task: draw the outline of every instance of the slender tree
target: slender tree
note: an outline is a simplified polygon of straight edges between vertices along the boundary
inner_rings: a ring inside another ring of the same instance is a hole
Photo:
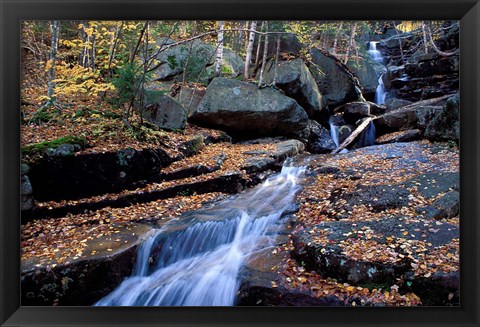
[[[426,55],[428,52],[428,46],[427,35],[426,30],[425,23],[423,20],[421,23],[422,32],[423,36],[424,52]]]
[[[47,104],[53,104],[54,100],[55,78],[55,67],[56,57],[58,46],[59,25],[59,21],[54,21],[51,25],[51,29],[52,33],[51,42],[50,58],[49,63],[50,65],[48,71],[48,83],[47,96],[49,99]]]
[[[337,48],[338,39],[339,35],[340,34],[343,27],[343,21],[341,21],[336,31],[333,46],[333,54],[336,54]]]
[[[274,75],[272,83],[273,87],[274,86],[276,85],[276,81],[278,76],[278,65],[280,49],[280,45],[281,35],[279,34],[277,35],[276,46],[275,62],[274,69]]]
[[[268,41],[268,29],[269,29],[268,25],[268,21],[266,21],[265,24],[265,33],[263,54],[262,62],[259,79],[258,85],[260,88],[263,84],[263,76],[267,59]]]
[[[258,67],[259,61],[260,49],[261,47],[262,35],[259,35],[257,43],[257,47],[255,59],[255,67]],[[261,27],[260,28],[260,32],[263,32],[264,30],[265,25],[265,21],[262,21]]]
[[[349,58],[350,50],[351,50],[354,43],[355,33],[357,22],[355,21],[350,23],[351,30],[350,33],[349,44],[348,44],[344,59],[344,64],[347,64]]]
[[[223,55],[224,32],[224,21],[219,21],[218,24],[217,46],[216,54],[215,73],[215,77],[217,77],[221,76],[222,61]]]
[[[257,24],[257,21],[252,21],[251,23],[249,37],[246,50],[246,55],[244,71],[244,80],[247,80],[249,77],[249,68],[252,55],[253,45],[255,38],[255,32]]]

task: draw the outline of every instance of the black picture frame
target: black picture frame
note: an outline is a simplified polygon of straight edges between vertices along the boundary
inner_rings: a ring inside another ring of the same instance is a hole
[[[0,145],[0,236],[0,322],[2,326],[231,326],[460,326],[480,326],[479,296],[480,292],[479,190],[480,72],[480,4],[478,0],[394,0],[390,1],[372,0],[256,0],[138,0],[66,0],[0,0],[1,43],[0,68],[1,74]],[[19,66],[20,58],[20,21],[25,20],[53,20],[103,19],[119,20],[136,19],[176,19],[193,20],[214,19],[353,20],[460,20],[461,65],[460,70],[461,128],[461,239],[461,307],[368,308],[294,307],[271,308],[267,307],[186,307],[139,308],[133,307],[20,307],[20,200],[20,150],[20,94]]]

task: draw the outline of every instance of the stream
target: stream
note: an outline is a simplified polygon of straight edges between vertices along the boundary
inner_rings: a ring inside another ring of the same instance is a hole
[[[285,214],[293,209],[295,195],[300,188],[300,183],[305,172],[305,167],[284,166],[281,171],[258,186],[239,195],[221,202],[213,207],[193,212],[189,215],[170,221],[144,242],[138,250],[136,266],[132,275],[126,279],[112,292],[97,302],[94,306],[230,306],[235,304],[239,283],[239,271],[246,259],[253,254],[274,244],[275,239],[283,224]]]

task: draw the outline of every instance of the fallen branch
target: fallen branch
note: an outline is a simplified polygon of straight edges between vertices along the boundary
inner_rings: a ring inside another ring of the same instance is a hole
[[[343,143],[338,147],[334,150],[333,149],[332,154],[336,154],[338,153],[345,148],[351,143],[355,140],[355,139],[369,124],[373,119],[373,117],[368,117],[357,127],[347,139],[345,139]]]

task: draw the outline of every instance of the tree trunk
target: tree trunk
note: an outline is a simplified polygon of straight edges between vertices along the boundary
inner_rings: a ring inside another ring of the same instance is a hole
[[[352,48],[355,35],[355,31],[357,22],[351,22],[351,31],[350,35],[349,44],[348,44],[344,60],[344,64],[347,64],[349,58],[349,54],[351,49]]]
[[[257,44],[257,48],[255,60],[255,67],[258,67],[259,61],[260,50],[261,46],[262,37],[263,36],[259,35]],[[265,21],[262,21],[261,27],[260,28],[260,32],[262,32],[264,31]]]
[[[428,31],[428,35],[430,43],[431,44],[434,51],[438,54],[442,56],[450,56],[458,54],[459,50],[458,49],[452,52],[446,52],[442,51],[438,48],[434,42],[432,35],[432,33],[430,28],[428,25],[427,29]]]
[[[95,34],[92,33],[92,42],[90,52],[90,56],[89,56],[91,60],[90,61],[90,68],[91,66],[92,70],[95,70],[95,39]]]
[[[398,40],[400,52],[401,56],[402,64],[405,63],[404,55],[402,46],[402,42],[400,36],[398,32],[397,25],[396,27],[395,21],[392,21],[394,28],[395,29]]]
[[[129,62],[132,63],[134,60],[135,56],[138,51],[140,45],[144,35],[145,31],[147,28],[149,21],[146,21],[141,31],[140,30],[140,35],[137,41],[136,45],[131,54]]]
[[[343,27],[343,21],[341,21],[335,34],[335,37],[333,45],[333,54],[336,54],[338,39],[339,34],[340,34]]]
[[[272,83],[273,87],[274,85],[275,87],[278,74],[278,62],[279,58],[280,48],[281,34],[277,35],[276,45],[275,64],[274,71],[274,75]]]
[[[372,117],[368,117],[357,127],[347,139],[345,139],[343,143],[336,149],[332,151],[332,155],[338,153],[343,149],[353,142],[358,135],[366,128],[373,119]]]
[[[421,23],[422,32],[423,36],[424,52],[426,55],[428,52],[428,45],[426,32],[425,23],[423,20]]]
[[[246,55],[244,71],[244,80],[247,80],[249,77],[249,68],[252,55],[253,45],[255,37],[255,33],[257,22],[258,21],[252,21],[250,28],[249,38],[247,44]]]
[[[219,21],[218,24],[218,33],[217,40],[218,42],[216,54],[215,73],[215,77],[217,77],[221,76],[222,61],[223,55],[223,45],[224,39],[223,41],[224,35],[224,30],[223,32],[224,26],[224,21]]]
[[[259,81],[258,86],[261,87],[263,83],[263,76],[267,59],[268,42],[268,21],[266,21],[265,24],[265,31],[267,34],[265,34],[264,43],[263,55],[261,68],[260,73]]]
[[[48,102],[50,104],[54,102],[54,97],[55,81],[54,83],[55,75],[55,68],[56,56],[58,45],[59,23],[59,21],[53,21],[51,26],[52,34],[51,42],[50,61],[50,66],[48,72],[48,84],[47,95],[49,99]]]
[[[120,38],[124,23],[122,20],[120,27],[117,27],[113,42],[112,41],[112,46],[110,51],[107,70],[110,71],[112,62],[115,56],[115,53],[118,42]]]
[[[243,30],[240,30],[238,34],[237,44],[236,51],[238,54],[240,51],[243,47],[243,42],[244,34]],[[243,29],[247,29],[248,27],[248,22],[244,22]],[[240,29],[242,29],[241,25],[239,25]]]

